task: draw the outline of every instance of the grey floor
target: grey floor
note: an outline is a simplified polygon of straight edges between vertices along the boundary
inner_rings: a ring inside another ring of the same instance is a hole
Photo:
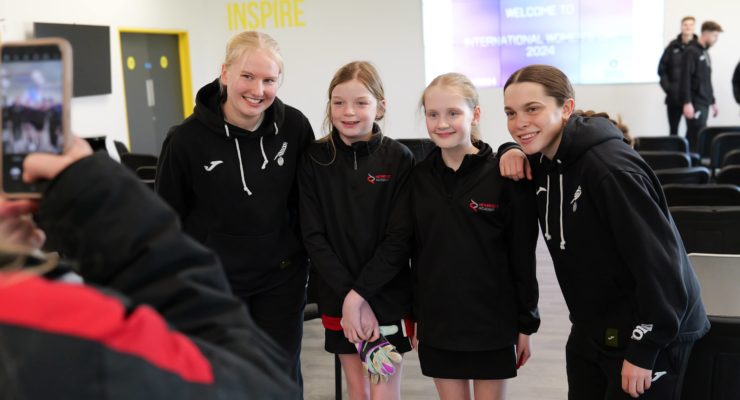
[[[544,243],[541,237],[537,250],[538,274],[540,289],[540,310],[542,322],[539,332],[532,336],[533,357],[529,362],[519,370],[519,376],[508,381],[507,399],[558,400],[567,398],[567,383],[566,379],[564,347],[570,327],[567,310],[555,277],[551,259]],[[313,320],[306,323],[303,342],[302,359],[305,399],[314,400],[323,400],[334,399],[334,356],[323,350],[323,329],[319,320]],[[402,398],[412,400],[437,399],[436,391],[432,380],[421,375],[417,354],[412,351],[405,355],[402,385]],[[344,391],[343,399],[349,399]]]

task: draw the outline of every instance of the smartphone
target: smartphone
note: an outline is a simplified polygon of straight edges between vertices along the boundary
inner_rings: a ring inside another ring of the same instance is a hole
[[[26,183],[22,180],[24,159],[27,155],[34,152],[62,153],[69,135],[71,86],[72,82],[71,47],[66,40],[59,38],[45,38],[16,42],[0,43],[0,100],[2,104],[2,114],[0,118],[2,129],[2,142],[0,161],[0,189],[6,197],[40,197],[47,183],[43,182]]]

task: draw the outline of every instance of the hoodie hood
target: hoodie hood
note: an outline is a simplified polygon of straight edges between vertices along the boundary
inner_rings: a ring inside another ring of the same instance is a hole
[[[603,117],[585,117],[578,115],[573,115],[569,119],[565,127],[564,132],[561,138],[561,142],[553,159],[555,164],[569,165],[576,161],[587,151],[593,147],[609,140],[624,140],[622,132],[608,119]],[[540,160],[547,160],[543,155]]]
[[[698,36],[695,34],[693,34],[693,36],[691,40],[688,43],[684,44],[682,39],[682,35],[683,34],[679,33],[676,38],[675,41],[679,44],[687,45],[698,40]]]
[[[250,140],[255,140],[266,135],[271,134],[277,135],[284,124],[285,114],[285,105],[279,98],[275,98],[272,105],[265,110],[263,120],[259,127],[253,132],[234,125],[225,121],[222,109],[222,105],[226,100],[226,94],[221,92],[218,78],[199,90],[196,96],[196,104],[194,110],[194,116],[206,126],[210,132],[225,138],[234,137],[242,138]]]
[[[246,182],[239,140],[251,141],[258,140],[263,160],[261,169],[265,171],[271,159],[282,165],[282,156],[286,149],[287,141],[277,154],[268,156],[265,151],[264,140],[266,136],[271,135],[278,136],[285,120],[285,106],[279,98],[275,98],[272,105],[264,111],[264,117],[258,128],[254,131],[247,130],[227,122],[223,116],[222,105],[226,100],[226,95],[221,92],[220,85],[218,78],[199,90],[196,96],[196,103],[194,111],[195,118],[203,123],[209,132],[228,140],[234,140],[235,152],[238,162],[243,190],[249,196],[253,195]]]

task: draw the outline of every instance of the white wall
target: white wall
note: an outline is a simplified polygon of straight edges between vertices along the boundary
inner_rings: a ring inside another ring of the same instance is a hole
[[[385,131],[392,137],[425,137],[423,122],[418,113],[418,99],[424,87],[424,69],[422,39],[421,0],[385,0],[363,1],[337,0],[296,0],[303,13],[300,19],[306,26],[275,28],[269,25],[264,29],[281,43],[286,64],[286,77],[278,95],[285,101],[299,108],[309,117],[318,135],[323,117],[328,83],[335,70],[346,62],[358,59],[374,61],[383,76],[389,104]],[[73,99],[72,128],[81,136],[107,135],[128,142],[118,32],[118,28],[135,28],[187,30],[190,38],[193,91],[217,77],[226,41],[237,31],[228,29],[227,5],[233,2],[221,0],[112,0],[104,2],[88,0],[32,0],[20,1],[0,0],[0,36],[1,40],[20,39],[30,30],[32,21],[111,25],[112,94]],[[740,55],[732,49],[740,40],[740,30],[734,25],[736,15],[740,15],[740,2],[717,0],[702,1],[666,0],[664,39],[666,43],[678,33],[680,20],[685,15],[694,15],[699,23],[711,18],[722,24],[725,31],[712,51],[714,89],[720,109],[719,118],[709,120],[709,124],[740,124],[737,105],[732,97],[730,78]],[[659,135],[668,132],[662,93],[657,83],[640,85],[576,86],[578,107],[621,114],[635,135]],[[483,110],[482,130],[485,140],[496,145],[508,139],[502,110],[503,106],[501,89],[485,89],[480,91]],[[653,66],[658,60],[645,60]]]

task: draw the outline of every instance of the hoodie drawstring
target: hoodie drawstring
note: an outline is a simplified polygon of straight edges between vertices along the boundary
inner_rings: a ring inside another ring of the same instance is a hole
[[[241,156],[239,145],[236,137],[234,137],[234,141],[238,158],[241,177],[241,179],[243,186],[243,190],[251,197],[252,193],[246,185]],[[230,137],[229,129],[227,124],[224,124],[225,131],[227,137]]]
[[[565,247],[566,241],[564,236],[563,217],[563,175],[561,170],[559,170],[560,195],[560,218],[559,222],[560,228],[560,235],[561,239],[560,244],[560,249],[565,251]],[[560,164],[560,160],[556,161]]]
[[[559,165],[559,189],[560,203],[559,216],[560,236],[561,240],[559,245],[561,250],[565,250],[566,241],[564,236],[563,215],[563,207],[564,203],[563,194],[563,174],[560,165],[562,164],[560,160],[556,160]],[[544,236],[547,241],[552,239],[549,229],[549,214],[550,192],[550,176],[548,173],[547,177],[546,198],[545,223],[545,231]]]
[[[263,144],[263,140],[264,136],[260,137],[260,145],[261,153],[263,157],[263,163],[261,167],[262,171],[263,170],[265,169],[267,164],[268,164],[268,159],[267,159]]]
[[[551,238],[551,236],[549,232],[549,210],[550,178],[549,173],[547,177],[546,198],[546,202],[545,229],[545,239],[549,241]]]

